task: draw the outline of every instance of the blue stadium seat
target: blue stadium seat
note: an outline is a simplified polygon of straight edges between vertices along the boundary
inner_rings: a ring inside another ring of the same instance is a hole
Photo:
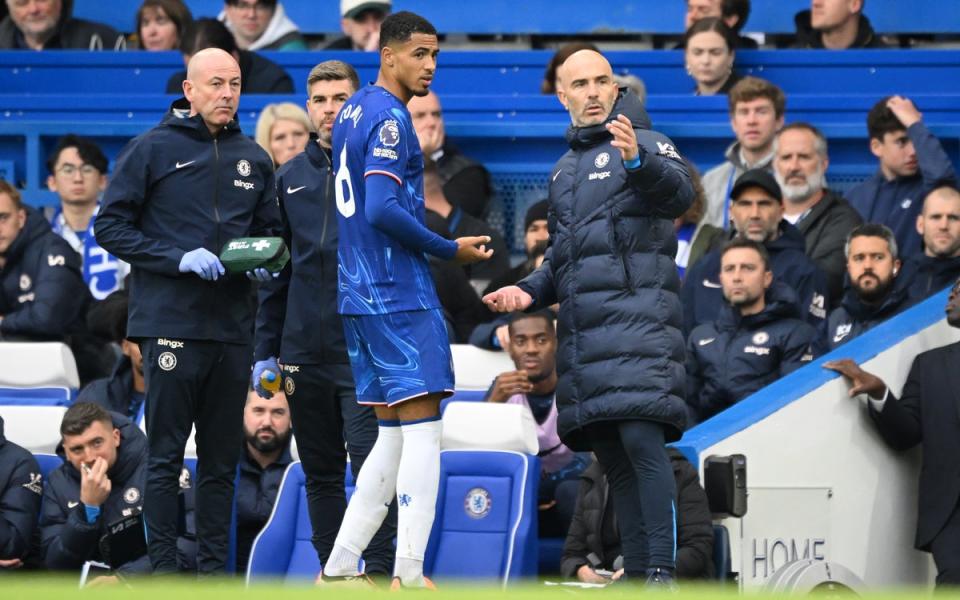
[[[311,540],[312,531],[307,507],[305,477],[301,464],[298,460],[290,464],[284,475],[270,519],[255,540],[251,550],[246,579],[248,584],[260,579],[287,580],[309,580],[314,578],[320,570],[320,564]]]
[[[542,576],[545,575],[559,575],[564,543],[566,538],[558,537],[547,538],[539,537],[538,564],[538,574]]]
[[[19,388],[8,387],[0,387],[0,404],[6,405],[29,406],[70,406],[74,400],[76,395],[76,390],[64,387]]]
[[[516,452],[473,450],[446,450],[441,453],[441,476],[435,522],[426,554],[424,566],[427,574],[437,579],[477,579],[500,580],[504,585],[517,578],[535,576],[537,572],[537,488],[540,470],[538,458]]]
[[[715,571],[715,578],[721,581],[726,581],[732,569],[731,564],[730,535],[726,527],[722,525],[714,525],[714,541],[713,556]]]
[[[36,459],[45,483],[46,479],[47,480],[49,473],[65,462],[59,455],[47,453],[33,453],[34,458]]]

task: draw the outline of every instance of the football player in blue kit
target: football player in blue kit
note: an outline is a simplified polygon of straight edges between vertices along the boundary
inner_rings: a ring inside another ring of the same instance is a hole
[[[398,502],[397,550],[392,587],[433,587],[423,575],[423,558],[433,522],[439,482],[441,427],[438,402],[453,393],[454,381],[446,327],[425,253],[466,264],[489,258],[493,252],[484,248],[489,237],[466,237],[451,241],[432,233],[424,224],[423,157],[406,103],[413,97],[426,95],[435,73],[438,50],[437,32],[428,21],[410,12],[398,12],[383,21],[380,36],[380,69],[376,83],[362,88],[344,104],[334,125],[332,155],[336,171],[335,190],[339,229],[338,309],[343,318],[348,353],[355,380],[358,402],[373,405],[379,421],[378,438],[363,466],[328,563],[322,567],[321,581],[358,577],[358,559],[383,520],[395,494]]]

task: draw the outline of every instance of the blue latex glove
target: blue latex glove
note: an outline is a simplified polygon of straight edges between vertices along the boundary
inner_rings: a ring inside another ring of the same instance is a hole
[[[258,361],[254,364],[252,375],[252,383],[255,390],[260,397],[268,399],[274,396],[272,392],[263,388],[261,381],[261,376],[267,371],[271,371],[275,373],[277,377],[280,377],[280,371],[276,357],[270,357],[264,360]]]
[[[248,279],[262,283],[267,282],[274,278],[278,277],[280,273],[271,273],[266,268],[261,267],[245,273]]]
[[[184,254],[179,265],[179,272],[186,273],[192,272],[207,281],[215,281],[221,276],[225,274],[225,269],[217,256],[204,248],[198,248]]]

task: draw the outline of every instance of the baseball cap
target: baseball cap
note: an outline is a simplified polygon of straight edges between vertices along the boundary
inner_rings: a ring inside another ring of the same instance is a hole
[[[340,10],[342,18],[354,18],[364,11],[369,10],[377,10],[386,13],[391,12],[392,0],[369,1],[367,0],[341,0],[340,5]]]
[[[750,187],[759,187],[768,193],[774,198],[782,202],[783,198],[781,189],[773,175],[764,169],[752,169],[743,173],[736,181],[731,191],[730,196],[731,199],[736,199],[745,188]]]

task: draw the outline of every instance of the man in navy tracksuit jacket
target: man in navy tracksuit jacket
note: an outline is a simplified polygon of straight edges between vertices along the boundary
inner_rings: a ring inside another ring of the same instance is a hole
[[[826,275],[805,253],[805,239],[798,229],[782,218],[782,192],[772,175],[763,170],[755,169],[745,173],[738,178],[731,191],[731,214],[736,230],[731,236],[739,234],[762,242],[769,256],[771,269],[776,280],[789,285],[795,293],[804,319],[820,331],[825,331],[829,295]],[[720,281],[721,251],[717,249],[708,253],[688,272],[681,292],[685,331],[689,333],[698,325],[715,321],[724,303]]]
[[[39,466],[30,452],[6,439],[4,433],[4,421],[0,416],[0,569],[20,567],[31,547],[36,529],[42,494],[42,480]]]
[[[716,322],[700,325],[692,331],[687,344],[687,401],[690,412],[695,421],[702,421],[811,361],[818,338],[817,330],[803,320],[793,290],[785,284],[775,281],[760,243],[738,238],[724,248],[721,278],[725,300]]]
[[[292,257],[277,279],[261,286],[255,337],[255,366],[252,383],[263,397],[271,394],[259,385],[260,374],[267,369],[276,371],[278,359],[283,366],[284,389],[290,407],[294,430],[308,433],[297,438],[297,447],[306,477],[308,505],[313,529],[312,540],[322,564],[326,564],[346,508],[343,486],[348,451],[355,478],[377,438],[377,421],[371,407],[357,404],[341,318],[337,311],[338,227],[331,156],[332,124],[339,109],[360,84],[354,69],[341,61],[327,61],[316,66],[308,77],[308,110],[319,135],[308,143],[305,151],[284,164],[277,173],[277,193],[284,226],[284,236]],[[392,574],[396,517],[394,508],[365,552],[366,572]]]
[[[229,530],[236,467],[242,439],[242,414],[251,359],[252,310],[248,302],[250,282],[242,276],[228,276],[216,255],[231,238],[276,235],[280,230],[272,163],[266,152],[242,133],[234,117],[239,103],[240,70],[231,56],[216,48],[195,53],[188,66],[188,80],[183,84],[190,110],[173,110],[158,126],[131,141],[119,157],[94,229],[99,245],[132,265],[127,336],[140,342],[145,370],[149,460],[144,509],[151,562],[156,573],[176,571],[177,490],[185,444],[195,421],[197,431],[198,471],[198,568],[201,573],[223,572],[227,567]],[[270,275],[258,268],[256,278],[269,279]]]
[[[905,261],[922,252],[921,239],[916,230],[916,222],[926,195],[938,185],[956,183],[957,177],[950,159],[939,142],[922,121],[922,115],[909,99],[894,96],[882,99],[868,112],[867,123],[871,151],[879,160],[879,169],[876,174],[848,192],[845,197],[861,215],[865,222],[880,223],[889,227],[895,234],[901,259]]]

